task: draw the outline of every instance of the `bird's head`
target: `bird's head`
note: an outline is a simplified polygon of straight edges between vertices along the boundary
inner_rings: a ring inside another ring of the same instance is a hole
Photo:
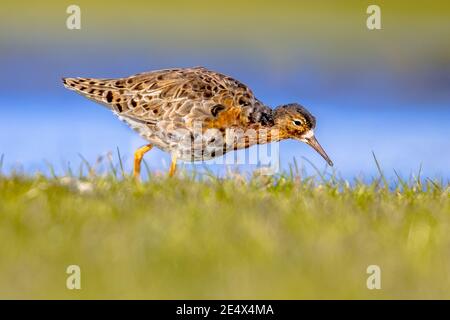
[[[319,143],[315,137],[314,132],[316,121],[315,117],[307,110],[302,106],[296,103],[289,104],[277,107],[274,111],[274,121],[275,125],[280,132],[280,138],[291,138],[306,143],[316,150],[327,162],[332,167],[333,163]]]

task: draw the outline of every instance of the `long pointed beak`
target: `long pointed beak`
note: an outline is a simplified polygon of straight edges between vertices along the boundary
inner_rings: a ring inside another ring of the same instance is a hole
[[[306,138],[305,137],[303,141],[309,145],[315,150],[325,159],[328,164],[328,165],[333,166],[333,163],[314,135],[311,136]]]

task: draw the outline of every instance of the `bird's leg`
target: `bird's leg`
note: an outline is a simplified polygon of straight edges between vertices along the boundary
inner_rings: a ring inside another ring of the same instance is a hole
[[[172,160],[169,171],[169,177],[171,177],[175,174],[177,161],[177,157],[176,154],[172,154]]]
[[[136,179],[139,179],[140,175],[141,164],[144,154],[152,149],[153,145],[149,144],[142,147],[135,151],[134,156],[134,165],[133,174]]]

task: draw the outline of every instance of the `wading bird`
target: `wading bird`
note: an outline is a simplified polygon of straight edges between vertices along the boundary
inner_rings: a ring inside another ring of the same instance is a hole
[[[332,166],[332,162],[314,136],[315,118],[302,106],[296,103],[282,105],[272,109],[258,100],[247,86],[228,76],[201,67],[158,70],[134,75],[127,78],[111,79],[77,78],[62,78],[65,87],[107,107],[150,143],[136,150],[134,157],[134,177],[139,178],[142,157],[154,146],[171,154],[172,160],[169,172],[170,177],[175,173],[177,159],[188,161],[206,160],[223,155],[228,151],[246,148],[256,144],[268,143],[290,138],[307,143],[313,148]],[[245,132],[230,140],[226,134],[232,130]],[[208,130],[214,134],[204,134]],[[245,134],[250,131],[255,134]]]

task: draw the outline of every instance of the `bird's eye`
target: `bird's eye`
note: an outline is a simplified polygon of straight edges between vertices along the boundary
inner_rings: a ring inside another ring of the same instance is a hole
[[[293,124],[297,126],[300,126],[304,123],[300,120],[296,119],[297,120],[293,120]]]

